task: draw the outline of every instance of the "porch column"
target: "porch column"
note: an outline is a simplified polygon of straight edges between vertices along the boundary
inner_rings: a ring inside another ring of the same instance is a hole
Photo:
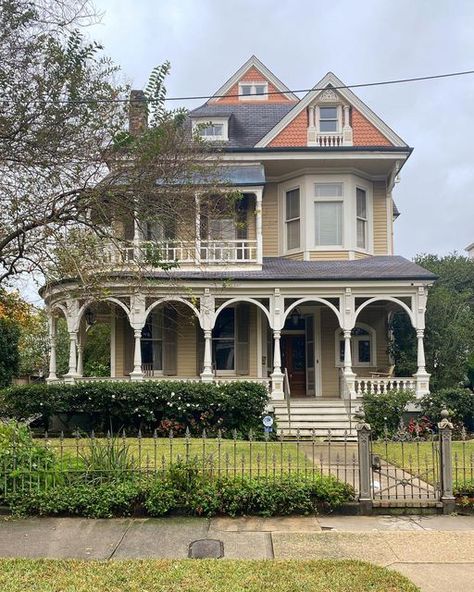
[[[284,395],[283,380],[284,376],[282,372],[281,365],[281,349],[280,345],[281,335],[281,330],[273,330],[274,343],[273,366],[273,372],[271,376],[272,380],[272,399],[276,400],[280,400],[284,399]]]
[[[69,336],[70,340],[69,345],[69,367],[67,375],[64,377],[66,382],[73,382],[77,376],[77,331],[69,331]]]
[[[416,329],[417,339],[417,371],[415,375],[416,381],[416,393],[417,397],[421,397],[424,395],[429,393],[429,381],[430,375],[426,371],[426,367],[424,345],[424,329]]]
[[[50,346],[49,359],[49,373],[46,382],[53,382],[58,380],[57,375],[56,342],[56,320],[51,314],[48,319],[49,333],[49,342]]]
[[[212,330],[204,330],[204,364],[203,371],[201,374],[201,378],[202,382],[212,382],[214,377],[213,378],[212,361]]]
[[[352,368],[352,359],[351,340],[352,330],[344,330],[344,379],[346,383],[348,392],[350,398],[355,398],[355,374]],[[344,396],[344,393],[341,394]]]
[[[84,347],[81,341],[79,341],[77,345],[77,376],[79,377],[83,377],[83,353]]]
[[[143,380],[142,362],[141,345],[142,328],[134,328],[134,368],[130,375],[131,381],[139,381]]]
[[[262,198],[263,190],[261,189],[255,192],[256,200],[256,242],[257,240],[256,253],[257,263],[262,266],[263,258],[263,246],[262,223]]]

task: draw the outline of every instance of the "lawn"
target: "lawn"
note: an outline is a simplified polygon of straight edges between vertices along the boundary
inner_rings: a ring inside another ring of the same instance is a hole
[[[337,561],[331,560],[309,561],[247,561],[225,560],[151,560],[119,561],[73,561],[9,559],[0,561],[0,591],[5,592],[212,592],[261,592],[269,590],[276,592],[418,592],[418,588],[407,579],[399,574],[374,565],[357,561]]]
[[[438,442],[393,442],[375,441],[373,445],[373,453],[377,454],[392,464],[403,468],[408,472],[419,475],[428,481],[433,482],[438,472],[437,467],[439,463],[438,459],[439,449]],[[465,482],[474,481],[474,439],[465,441],[453,441],[452,446],[453,478],[455,483],[461,484]]]
[[[201,465],[204,457],[208,470],[224,475],[231,475],[245,473],[253,476],[274,475],[299,472],[303,474],[312,470],[312,464],[298,444],[290,442],[272,441],[249,441],[209,438],[176,438],[127,438],[124,445],[121,438],[116,438],[116,445],[128,447],[130,457],[134,458],[134,464],[143,468],[162,470],[179,460],[196,460]],[[63,459],[66,469],[69,462],[87,453],[91,445],[91,438],[66,438],[61,441],[58,437],[39,441],[49,446]],[[94,439],[101,444],[107,442],[105,438]]]

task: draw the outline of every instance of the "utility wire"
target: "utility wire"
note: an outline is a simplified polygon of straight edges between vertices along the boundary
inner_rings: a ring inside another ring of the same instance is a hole
[[[232,98],[260,96],[281,95],[292,93],[307,93],[313,91],[322,91],[328,89],[337,90],[368,87],[383,86],[449,78],[474,74],[474,70],[463,71],[424,76],[363,83],[359,83],[347,85],[315,87],[304,89],[277,91],[269,91],[253,95],[232,94],[218,95],[205,95],[183,96],[156,98],[147,98],[134,100],[133,102],[145,102],[150,103],[166,101],[182,101],[227,98]],[[98,103],[129,103],[131,98],[117,99],[86,98],[75,100],[61,99],[54,101],[37,101],[43,104],[65,103],[66,104],[81,104],[93,102]],[[0,102],[7,103],[11,102],[11,99],[0,99]]]

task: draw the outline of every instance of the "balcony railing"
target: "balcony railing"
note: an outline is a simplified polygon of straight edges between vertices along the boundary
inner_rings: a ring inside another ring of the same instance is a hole
[[[189,265],[210,264],[224,264],[257,263],[257,241],[249,239],[237,239],[235,240],[218,240],[184,241],[173,240],[165,241],[143,241],[127,244],[108,244],[104,250],[104,261],[109,265],[140,264],[158,268],[162,264],[185,264]]]
[[[365,394],[382,394],[391,391],[416,390],[416,382],[415,378],[411,377],[378,378],[371,378],[359,377],[355,379],[355,391],[357,396],[362,396]]]

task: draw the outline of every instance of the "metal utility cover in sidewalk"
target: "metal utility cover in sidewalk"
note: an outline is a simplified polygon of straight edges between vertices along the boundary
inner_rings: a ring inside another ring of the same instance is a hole
[[[190,543],[189,548],[189,558],[198,559],[210,558],[217,559],[224,557],[224,545],[222,541],[215,539],[200,539]]]

